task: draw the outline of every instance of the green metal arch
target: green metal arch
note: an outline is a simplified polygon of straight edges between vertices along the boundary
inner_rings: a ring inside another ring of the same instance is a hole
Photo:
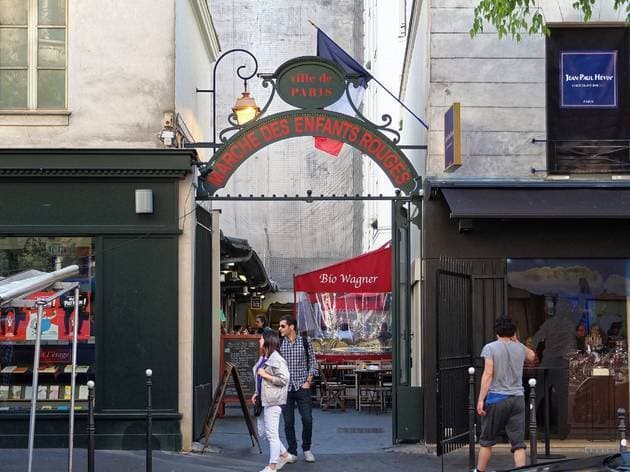
[[[210,165],[213,171],[207,177],[207,189],[210,195],[224,187],[229,179],[242,163],[264,147],[279,141],[296,137],[313,136],[322,136],[343,142],[359,150],[373,160],[386,174],[394,186],[408,195],[419,193],[420,177],[411,163],[397,145],[375,127],[354,117],[324,110],[292,110],[271,115],[256,121],[244,127],[219,148],[210,161]]]

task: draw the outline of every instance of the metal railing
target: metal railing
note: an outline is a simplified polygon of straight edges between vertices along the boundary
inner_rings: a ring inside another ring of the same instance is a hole
[[[548,140],[548,171],[562,173],[619,173],[630,172],[630,140]]]

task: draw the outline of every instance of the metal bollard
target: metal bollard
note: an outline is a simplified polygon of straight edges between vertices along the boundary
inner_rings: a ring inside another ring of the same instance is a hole
[[[530,389],[529,403],[530,417],[529,425],[530,441],[530,463],[534,466],[537,462],[537,433],[536,410],[536,379],[532,378],[528,381]]]
[[[87,382],[88,390],[88,422],[87,426],[88,444],[88,456],[87,460],[88,464],[88,472],[94,472],[95,468],[95,432],[94,409],[94,397],[95,399],[94,391],[95,383],[91,380]]]
[[[624,408],[619,408],[617,411],[617,417],[619,421],[618,429],[620,436],[619,448],[619,452],[622,453],[626,451],[627,442],[626,437],[626,425],[625,416],[626,412]]]
[[[469,426],[469,470],[475,469],[475,368],[470,366],[468,370],[469,378]]]
[[[145,372],[146,378],[147,396],[146,419],[146,472],[152,472],[152,396],[151,392],[152,386],[152,370],[148,368]]]

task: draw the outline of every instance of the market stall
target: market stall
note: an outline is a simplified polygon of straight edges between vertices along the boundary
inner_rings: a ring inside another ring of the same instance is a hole
[[[312,340],[318,359],[327,360],[335,362],[360,359],[391,359],[391,291],[392,283],[391,254],[391,245],[389,243],[377,250],[304,274],[296,275],[294,281],[295,312],[300,332],[306,332]]]

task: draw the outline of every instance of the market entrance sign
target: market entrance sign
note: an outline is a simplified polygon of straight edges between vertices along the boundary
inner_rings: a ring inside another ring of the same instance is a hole
[[[346,115],[320,110],[295,110],[272,115],[254,122],[230,138],[216,153],[210,161],[212,171],[207,177],[207,190],[211,195],[224,186],[237,168],[251,156],[266,146],[285,139],[308,136],[320,136],[342,141],[357,149],[375,161],[385,173],[395,187],[408,194],[417,192],[420,184],[420,179],[413,166],[399,148],[381,132],[362,121]]]

